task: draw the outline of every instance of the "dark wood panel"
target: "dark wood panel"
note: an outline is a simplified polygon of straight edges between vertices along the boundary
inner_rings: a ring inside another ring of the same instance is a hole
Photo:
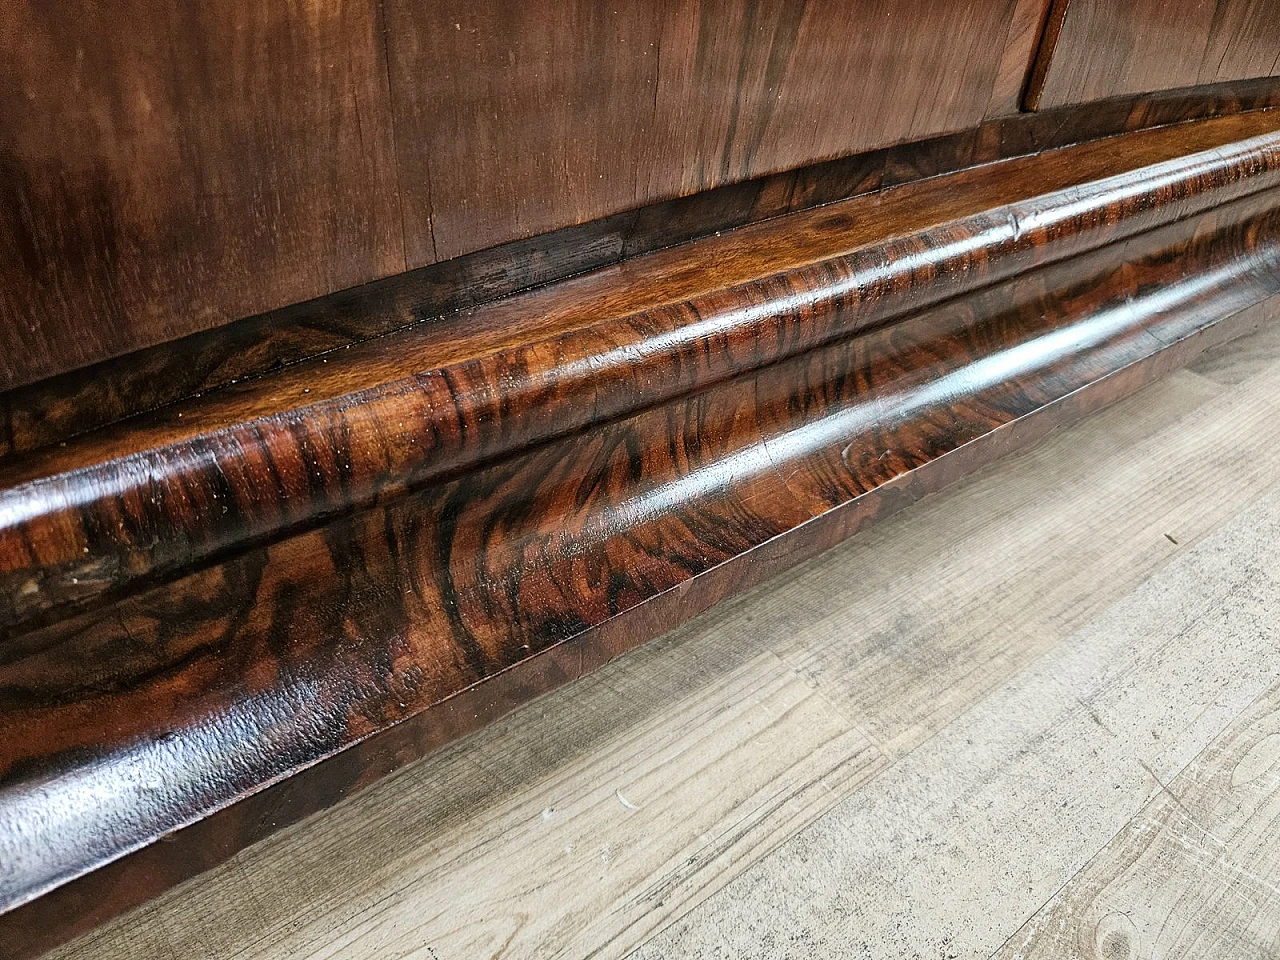
[[[1204,53],[1196,83],[1204,84],[1220,80],[1273,75],[1280,74],[1280,3],[1275,0],[1217,0]]]
[[[987,117],[998,117],[1016,114],[1022,105],[1038,50],[1048,24],[1048,17],[1052,0],[1018,0],[1012,14],[1000,66],[993,86],[992,95],[987,111]]]
[[[662,36],[651,149],[641,155],[640,181],[653,197],[691,193],[729,182],[905,140],[917,139],[976,125],[985,116],[1014,4],[1001,0],[840,0],[830,2],[761,4],[748,0],[687,0],[670,3]]]
[[[983,184],[979,171],[919,185],[878,221],[835,206],[797,214],[665,253],[664,286],[625,265],[524,297],[464,338],[447,337],[421,351],[440,365],[414,372],[403,347],[366,356],[348,370],[280,371],[238,410],[207,411],[184,441],[191,456],[227,454],[238,427],[265,424],[258,441],[207,472],[199,463],[167,465],[185,484],[122,491],[116,516],[89,516],[116,495],[89,470],[76,490],[53,472],[3,511],[10,521],[82,505],[89,536],[124,534],[200,543],[207,516],[226,517],[221,550],[163,585],[140,581],[125,597],[99,593],[85,609],[0,639],[0,778],[0,956],[24,956],[140,899],[549,687],[565,681],[1062,423],[1128,393],[1214,342],[1275,318],[1280,284],[1280,141],[1264,114],[1135,135],[1020,161]],[[1100,171],[1129,155],[1129,172],[1018,200],[1006,191],[1083,170],[1090,150]],[[315,522],[265,537],[248,521],[292,510],[296,499]],[[1215,148],[1183,157],[1166,151],[1209,131],[1217,131]],[[389,490],[435,456],[452,462],[400,489]],[[352,498],[369,482],[393,494],[354,510]],[[31,549],[87,547],[54,533],[30,540]],[[116,437],[122,462],[154,445]],[[575,432],[538,423],[542,404],[558,422],[577,416]],[[340,408],[308,407],[308,391],[344,399]],[[154,424],[174,436],[188,426]]]
[[[1280,106],[1280,82],[1266,80],[1220,84],[1200,91],[1020,114],[988,121],[975,130],[895,146],[731,185],[489,249],[167,343],[0,395],[0,460],[128,417],[417,324],[432,323],[454,311],[722,230],[937,175],[1129,131]]]
[[[1280,74],[1280,0],[1055,0],[1062,22],[1050,56],[1038,65],[1041,75],[1030,96],[1031,107],[1051,107],[1209,83]]]
[[[927,0],[758,5],[741,0],[672,0],[644,5],[390,0],[386,25],[375,0],[335,0],[307,9],[221,0],[181,12],[149,0],[58,9],[21,0],[0,12],[0,390],[390,274],[418,265],[515,241],[510,249],[420,280],[446,310],[464,286],[501,293],[637,250],[690,235],[655,223],[662,199],[746,180],[752,186],[726,201],[705,229],[730,227],[755,194],[781,212],[759,177],[831,157],[863,156],[871,166],[843,171],[847,192],[881,184],[885,158],[864,155],[880,145],[968,128],[1014,104],[1046,0]],[[301,309],[265,322],[276,342],[264,346],[247,325],[223,340],[230,355],[207,355],[167,376],[144,357],[79,379],[107,376],[106,403],[79,405],[101,421],[379,332],[436,308],[425,302],[413,317],[395,309],[368,327]],[[1223,6],[1208,27],[1205,58],[1229,72],[1265,60],[1265,43],[1252,42],[1268,10]],[[518,245],[524,238],[591,221],[602,228],[579,252]],[[941,147],[954,159],[990,157],[989,128]],[[399,192],[383,37],[389,36],[403,198]],[[647,204],[647,214],[606,224],[604,219]],[[24,444],[18,433],[0,438],[0,451]]]
[[[396,129],[402,179],[406,252],[411,267],[608,215],[639,204],[644,194],[636,180],[636,163],[651,132],[663,14],[663,3],[601,3],[591,0],[391,0],[385,4]]]
[[[188,4],[140,0],[58,3],[12,0],[0,5],[0,388],[6,388],[404,269],[381,29],[374,0],[332,0],[311,4],[225,0]]]
[[[859,151],[975,126],[987,112],[1016,0],[847,0],[818,4],[759,4],[742,0],[668,0],[664,3],[607,5],[588,0],[557,2],[388,0],[389,45],[409,261],[414,266],[601,217],[640,205]]]

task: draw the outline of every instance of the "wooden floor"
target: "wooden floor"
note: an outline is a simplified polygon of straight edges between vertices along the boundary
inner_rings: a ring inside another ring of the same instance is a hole
[[[68,958],[360,958],[791,957],[1083,958],[1280,956],[1280,330],[1268,330],[1217,352],[1116,407],[968,481],[409,769],[331,811],[284,832],[56,954]]]

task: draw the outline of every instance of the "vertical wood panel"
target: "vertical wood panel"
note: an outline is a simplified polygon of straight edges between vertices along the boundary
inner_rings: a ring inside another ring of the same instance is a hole
[[[208,0],[198,3],[9,0],[0,9],[0,389],[404,269],[381,26],[374,0]]]
[[[883,145],[970,127],[982,119],[1002,68],[1000,52],[1030,0],[942,0],[761,4],[737,0],[665,0],[621,6],[589,0],[387,0],[386,24],[377,0],[218,0],[191,7],[141,0],[54,7],[18,0],[0,15],[0,390],[402,270],[733,181]]]
[[[1218,0],[1197,82],[1208,83],[1228,79],[1273,75],[1280,73],[1280,4],[1272,0]]]
[[[1009,25],[1003,52],[987,112],[987,118],[1015,115],[1019,110],[1041,40],[1047,25],[1049,10],[1052,0],[1017,0]]]
[[[409,264],[418,265],[718,185],[905,140],[963,129],[980,122],[988,108],[1017,0],[847,0],[762,4],[740,0],[688,0],[612,5],[592,0],[387,0],[389,48]]]
[[[1070,0],[1037,105],[1051,107],[1188,86],[1275,75],[1280,71],[1280,0]]]
[[[648,134],[653,110],[662,17],[662,3],[603,3],[598,0],[387,0],[386,11],[404,210],[406,252],[412,267],[590,219],[637,204],[636,159]]]
[[[749,0],[690,0],[675,5],[664,31],[653,150],[645,156],[650,195],[661,196],[688,193],[741,179],[900,141],[960,129],[981,121],[990,97],[1013,4],[1004,0],[827,0],[821,3],[758,4]]]

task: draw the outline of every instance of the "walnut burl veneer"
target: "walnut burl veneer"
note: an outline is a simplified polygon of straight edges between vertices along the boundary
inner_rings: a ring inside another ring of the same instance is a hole
[[[1050,430],[1129,393],[1213,344],[1274,319],[1280,302],[1280,112],[1260,111],[1144,131],[1014,158],[768,219],[447,315],[8,458],[0,468],[0,866],[0,957],[31,954],[136,903],[454,737],[583,672]]]

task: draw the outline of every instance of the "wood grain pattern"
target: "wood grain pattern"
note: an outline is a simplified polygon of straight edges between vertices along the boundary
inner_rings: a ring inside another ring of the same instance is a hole
[[[800,909],[814,890],[843,892],[859,909],[857,925],[824,902],[805,932],[842,931],[872,955],[899,956],[928,937],[962,956],[986,956],[1035,909],[1033,886],[1113,836],[1105,816],[1155,788],[1123,743],[1087,716],[1103,694],[1109,727],[1156,734],[1140,757],[1153,766],[1175,742],[1197,750],[1217,733],[1225,702],[1243,703],[1280,655],[1280,646],[1246,627],[1227,643],[1213,600],[1226,594],[1239,610],[1280,591],[1250,562],[1270,557],[1277,507],[1259,516],[1258,499],[1280,482],[1280,327],[1210,352],[1123,402],[914,506],[817,559],[512,714],[334,808],[233,857],[231,861],[55,953],[57,960],[207,955],[252,960],[341,955],[356,960],[393,955],[625,957],[652,937],[659,957],[696,954],[698,938],[672,949],[661,931],[670,924],[723,947],[726,895],[704,900],[740,873],[751,886],[746,913],[776,932],[772,907]],[[1159,615],[1170,596],[1201,598],[1206,629],[1191,639]],[[939,871],[937,856],[911,857],[912,844],[932,835],[966,844],[959,872]],[[856,806],[877,846],[835,840],[823,827]],[[1148,601],[1119,622],[1106,612],[1137,588]],[[855,890],[831,875],[858,861],[867,867]],[[1168,583],[1190,552],[1216,561]],[[1033,709],[1019,710],[1006,691],[1027,687]],[[804,845],[823,854],[802,864],[784,855]],[[766,932],[754,947],[773,957]],[[952,817],[959,793],[968,815]],[[814,949],[808,957],[855,953]]]
[[[886,148],[730,185],[482,251],[160,345],[0,395],[0,458],[62,441],[95,428],[294,363],[327,354],[406,326],[427,322],[471,306],[723,230],[941,174],[1132,131],[1280,105],[1280,86],[1271,80],[1221,84],[1198,93],[1125,100],[998,118],[969,131]]]
[[[901,141],[914,140],[971,127],[981,120],[993,89],[1000,53],[1014,4],[1000,0],[869,0],[842,0],[820,4],[759,5],[746,0],[703,0],[674,4],[663,26],[651,150],[642,156],[642,178],[652,196],[679,195]]]
[[[993,85],[991,98],[986,114],[989,118],[1016,114],[1022,105],[1049,22],[1053,0],[1017,0],[1011,15],[999,69]]]
[[[1041,64],[1043,80],[1033,79],[1032,107],[1050,107],[1201,84],[1280,74],[1280,5],[1274,0],[1127,0],[1068,0],[1049,61]]]
[[[348,0],[295,8],[223,0],[181,16],[150,0],[104,8],[85,2],[80,15],[21,0],[0,13],[0,104],[0,260],[8,264],[0,313],[0,389],[8,389],[238,319],[421,266],[715,186],[977,124],[989,99],[1013,0],[913,0],[909,4],[788,6],[761,12],[739,0],[686,0],[608,8],[597,3],[400,1],[385,4]]]
[[[948,230],[883,238],[874,265],[811,257],[823,237],[795,222],[772,238],[757,281],[681,298],[628,315],[637,339],[600,342],[590,328],[576,336],[631,358],[615,380],[594,349],[575,362],[570,340],[545,349],[568,370],[589,367],[579,398],[611,418],[529,449],[502,445],[528,414],[498,403],[496,428],[463,398],[495,394],[485,377],[450,376],[457,437],[493,430],[494,457],[354,512],[345,507],[361,445],[388,436],[377,421],[317,432],[289,450],[269,440],[207,490],[210,502],[176,512],[196,519],[233,502],[240,511],[276,478],[295,477],[305,510],[333,498],[336,517],[265,544],[248,535],[175,580],[8,637],[0,645],[0,716],[23,735],[0,744],[0,881],[2,949],[28,952],[119,910],[524,700],[567,680],[1045,432],[1130,391],[1257,320],[1280,290],[1280,197],[1267,156],[1275,135],[1268,134],[1081,187],[1071,204],[996,205]],[[632,404],[647,381],[689,375],[683,394],[638,410]],[[884,299],[882,288],[898,290],[914,307],[890,325],[859,326]],[[500,368],[511,378],[536,368],[537,351]],[[947,285],[987,263],[986,286]],[[762,271],[769,257],[795,258],[783,273]],[[190,505],[204,491],[174,488],[174,501]],[[132,517],[158,489],[124,501]],[[833,322],[855,337],[815,337]],[[1001,274],[1001,246],[1022,254]],[[418,435],[448,438],[445,420]],[[843,284],[839,310],[821,306]],[[473,349],[451,338],[440,351]],[[373,398],[357,392],[345,412]]]
[[[388,96],[376,4],[362,0],[299,5],[223,0],[182,9],[148,0],[61,5],[15,0],[0,8],[0,388],[7,388],[404,269]]]
[[[409,266],[414,267],[654,202],[827,159],[974,126],[982,120],[991,98],[1013,0],[888,0],[762,5],[739,0],[686,0],[606,8],[591,0],[556,2],[390,0],[387,4],[388,34]]]
[[[10,465],[0,477],[0,635],[182,570],[244,543],[270,538],[414,486],[725,379],[1023,271],[1133,236],[1153,226],[1280,186],[1280,140],[1273,115],[1259,114],[1137,136],[1121,156],[1111,143],[1075,149],[794,215],[458,315],[453,321],[396,335],[220,393]]]
[[[390,62],[400,163],[407,187],[402,195],[407,266],[414,267],[626,210],[648,199],[636,182],[635,165],[649,136],[662,21],[660,4],[607,5],[581,0],[562,3],[491,0],[480,2],[394,0],[386,4]]]
[[[1280,71],[1280,7],[1271,0],[1217,0],[1196,84],[1212,83],[1225,79],[1278,75]]]
[[[1280,760],[1280,691],[1274,685],[1256,697],[1224,733],[1166,783],[1161,782],[1153,799],[1062,890],[1012,936],[998,960],[1022,957],[1031,960],[1065,955],[1134,957],[1139,956],[1265,957],[1273,953],[1280,935],[1276,920],[1278,865],[1275,854],[1280,816],[1276,763]]]
[[[173,377],[159,376],[151,358],[130,358],[101,390],[110,404],[78,404],[114,420],[128,403],[138,410],[412,322],[461,297],[514,289],[741,221],[746,208],[768,216],[780,172],[855,156],[826,182],[849,193],[876,188],[892,162],[962,165],[990,159],[1005,131],[979,123],[1013,111],[1044,12],[1044,0],[860,0],[765,7],[742,0],[678,0],[605,9],[593,0],[551,2],[389,0],[341,0],[302,9],[225,0],[181,16],[148,0],[56,16],[25,0],[4,9],[0,109],[0,390],[9,390],[254,316]],[[1272,7],[1224,0],[1208,24],[1189,84],[1273,72]],[[289,305],[483,250],[487,255],[416,278],[410,303],[356,320],[340,310],[357,293],[300,309]],[[656,227],[666,201],[746,182],[745,188],[679,210],[708,212],[706,220]],[[882,149],[943,135],[958,137],[905,155]],[[1136,38],[1150,36],[1140,11],[1120,17]],[[574,234],[537,245],[526,241],[559,230]],[[24,443],[16,430],[0,452]],[[191,356],[189,343],[168,352]]]

